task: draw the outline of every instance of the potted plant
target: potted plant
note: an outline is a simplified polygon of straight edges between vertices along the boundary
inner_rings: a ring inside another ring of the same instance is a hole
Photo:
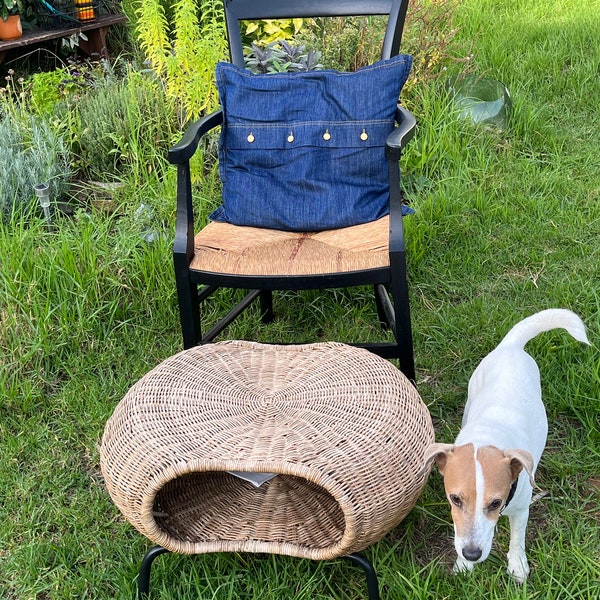
[[[0,40],[4,41],[18,38],[22,36],[22,28],[20,16],[21,4],[21,0],[0,0]]]

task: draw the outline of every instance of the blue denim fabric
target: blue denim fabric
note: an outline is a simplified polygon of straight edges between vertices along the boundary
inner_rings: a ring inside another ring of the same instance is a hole
[[[388,169],[384,148],[385,139],[394,127],[394,117],[400,92],[409,74],[412,57],[400,55],[350,73],[341,73],[333,70],[257,75],[228,63],[218,63],[217,81],[224,117],[219,150],[220,173],[223,184],[223,205],[211,215],[211,219],[235,224],[295,231],[315,231],[344,227],[378,219],[389,212],[389,192]]]

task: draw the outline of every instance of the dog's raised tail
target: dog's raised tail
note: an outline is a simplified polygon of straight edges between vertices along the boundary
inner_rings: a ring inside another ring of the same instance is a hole
[[[547,309],[534,314],[526,318],[515,325],[501,341],[500,346],[514,345],[523,348],[526,343],[541,333],[547,331],[557,328],[565,329],[573,338],[583,343],[589,344],[584,325],[579,316],[569,310],[563,309]]]

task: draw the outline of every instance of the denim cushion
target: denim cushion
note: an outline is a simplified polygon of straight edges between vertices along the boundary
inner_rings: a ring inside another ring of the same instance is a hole
[[[350,73],[329,70],[258,75],[228,63],[217,64],[217,81],[224,117],[219,149],[220,173],[223,185],[223,205],[211,215],[210,219],[241,225],[296,231],[315,231],[345,227],[378,219],[389,212],[389,178],[384,146],[386,137],[394,129],[394,117],[400,92],[409,74],[412,57],[400,55]]]

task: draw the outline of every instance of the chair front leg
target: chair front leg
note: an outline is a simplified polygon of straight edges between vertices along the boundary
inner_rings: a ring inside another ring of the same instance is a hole
[[[409,302],[409,294],[406,270],[406,258],[404,252],[395,252],[390,254],[391,269],[393,274],[391,285],[395,317],[395,329],[394,334],[398,346],[400,365],[400,369],[411,382],[416,383],[416,378],[414,362],[412,329]]]
[[[188,349],[198,344],[202,337],[200,314],[200,304],[198,296],[198,286],[190,280],[187,261],[187,257],[176,254],[174,256],[176,282],[181,328],[182,332],[184,349]]]

